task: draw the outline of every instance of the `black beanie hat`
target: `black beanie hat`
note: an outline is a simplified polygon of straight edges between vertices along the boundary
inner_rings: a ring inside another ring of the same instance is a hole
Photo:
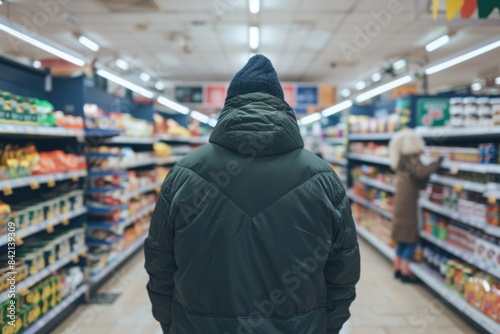
[[[256,92],[264,92],[284,100],[284,94],[276,72],[272,64],[269,59],[262,55],[256,55],[249,59],[248,63],[234,76],[229,86],[226,100],[238,95]]]

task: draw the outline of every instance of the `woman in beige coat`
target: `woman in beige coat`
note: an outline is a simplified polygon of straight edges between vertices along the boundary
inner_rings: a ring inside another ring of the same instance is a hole
[[[414,257],[414,253],[419,240],[418,211],[418,203],[419,191],[425,187],[431,174],[438,170],[442,159],[439,161],[426,166],[421,163],[420,157],[424,150],[425,146],[424,140],[418,135],[410,129],[404,129],[395,134],[391,140],[389,147],[391,162],[391,167],[397,175],[397,179],[394,208],[395,207],[393,223],[392,239],[397,242],[396,257],[394,261],[395,278],[401,278],[404,283],[416,283],[417,279],[410,273],[409,267]]]

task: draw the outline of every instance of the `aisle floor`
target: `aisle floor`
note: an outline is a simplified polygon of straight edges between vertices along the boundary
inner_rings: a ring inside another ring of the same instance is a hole
[[[383,257],[360,239],[362,258],[362,277],[357,289],[358,297],[351,307],[352,319],[345,325],[341,334],[465,334],[476,333],[452,312],[443,306],[439,299],[432,295],[424,287],[404,285],[393,280],[391,266]],[[144,258],[141,251],[104,286],[101,292],[120,293],[119,298],[111,305],[83,305],[53,333],[58,334],[137,334],[141,333],[152,334],[162,334],[160,328],[151,315],[150,304],[145,288],[147,276],[143,268]]]

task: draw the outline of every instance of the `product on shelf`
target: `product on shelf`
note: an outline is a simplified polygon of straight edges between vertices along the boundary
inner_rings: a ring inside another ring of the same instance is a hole
[[[472,96],[468,97],[456,97],[449,99],[451,120],[450,126],[458,128],[489,127],[500,124],[500,121],[495,116],[495,112],[498,111],[496,104],[498,104],[498,98],[480,97],[475,97]]]
[[[175,121],[171,119],[166,119],[159,115],[155,113],[154,118],[156,133],[160,135],[168,135],[177,136],[190,137],[195,135],[190,130],[185,128],[180,125]]]
[[[352,203],[352,209],[353,215],[355,222],[366,229],[375,236],[386,244],[392,247],[395,246],[391,236],[393,222],[368,209],[356,203]]]
[[[381,144],[373,142],[366,143],[362,142],[358,142],[354,143],[349,143],[349,151],[352,153],[362,154],[380,157],[389,157],[389,152],[387,144]]]
[[[398,122],[399,114],[392,114],[388,116],[376,118],[367,116],[357,116],[351,115],[349,118],[350,129],[350,133],[357,134],[380,133],[392,133],[397,131],[398,126]]]
[[[337,125],[324,128],[323,130],[324,134],[324,137],[329,138],[345,138],[347,134],[346,131],[346,124],[343,122],[339,122]]]

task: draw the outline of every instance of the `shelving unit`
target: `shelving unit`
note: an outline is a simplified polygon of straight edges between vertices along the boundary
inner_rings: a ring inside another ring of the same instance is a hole
[[[83,246],[68,254],[63,257],[52,264],[47,266],[36,274],[30,276],[24,280],[16,283],[16,291],[22,291],[29,288],[71,262],[76,257],[80,255],[87,250],[87,246]],[[8,299],[8,291],[5,291],[0,294],[0,303]]]
[[[37,137],[45,137],[49,138],[56,137],[83,137],[85,133],[83,130],[68,129],[60,127],[33,126],[29,125],[8,124],[4,123],[0,123],[0,135],[3,136],[7,135],[10,137],[19,137],[17,136],[30,137],[32,136]]]
[[[41,175],[20,178],[0,181],[0,189],[10,188],[11,189],[25,187],[27,187],[33,184],[43,184],[67,180],[72,180],[77,181],[81,178],[87,176],[87,170],[79,170],[81,171],[76,171],[60,173]]]
[[[475,220],[467,217],[462,216],[459,212],[453,211],[443,206],[433,203],[427,199],[421,198],[419,201],[419,205],[420,207],[437,213],[450,218],[456,221],[472,227],[478,228],[491,235],[495,236],[500,237],[500,227],[497,227],[489,225],[484,221]]]
[[[472,265],[482,270],[499,279],[500,279],[500,270],[497,269],[490,266],[486,266],[480,262],[476,260],[476,259],[473,253],[468,253],[459,248],[433,236],[425,232],[421,232],[420,234],[422,238],[436,245],[459,258]]]
[[[354,153],[349,153],[348,156],[349,159],[367,162],[376,164],[389,166],[390,164],[390,159],[387,157],[380,157]]]
[[[389,141],[395,133],[368,133],[366,134],[350,134],[349,136],[349,140],[352,141]]]
[[[496,164],[483,164],[469,163],[457,162],[446,160],[441,164],[441,167],[449,170],[466,171],[480,173],[487,173],[500,174],[500,165]]]
[[[395,187],[391,185],[365,176],[361,176],[359,181],[366,185],[379,189],[383,190],[388,192],[395,193],[396,190]]]
[[[349,191],[347,195],[352,200],[357,203],[386,218],[390,220],[394,219],[393,218],[393,214],[383,209],[382,209],[366,200],[358,196],[357,196],[350,191]]]
[[[323,159],[329,163],[344,167],[346,167],[348,162],[347,163],[347,159],[332,157],[326,157]]]
[[[462,189],[481,193],[485,193],[488,189],[488,185],[474,182],[460,180],[455,178],[449,177],[433,174],[430,179],[430,181],[436,183],[452,187],[459,185]]]
[[[327,138],[323,138],[323,142],[327,144],[334,145],[342,145],[346,143],[347,141],[347,139],[346,138],[342,138],[326,137]]]
[[[434,128],[420,127],[415,129],[418,134],[419,134],[424,138],[429,139],[437,141],[443,139],[452,139],[483,138],[495,136],[500,135],[500,127],[496,126],[497,127],[488,127],[466,128]]]

